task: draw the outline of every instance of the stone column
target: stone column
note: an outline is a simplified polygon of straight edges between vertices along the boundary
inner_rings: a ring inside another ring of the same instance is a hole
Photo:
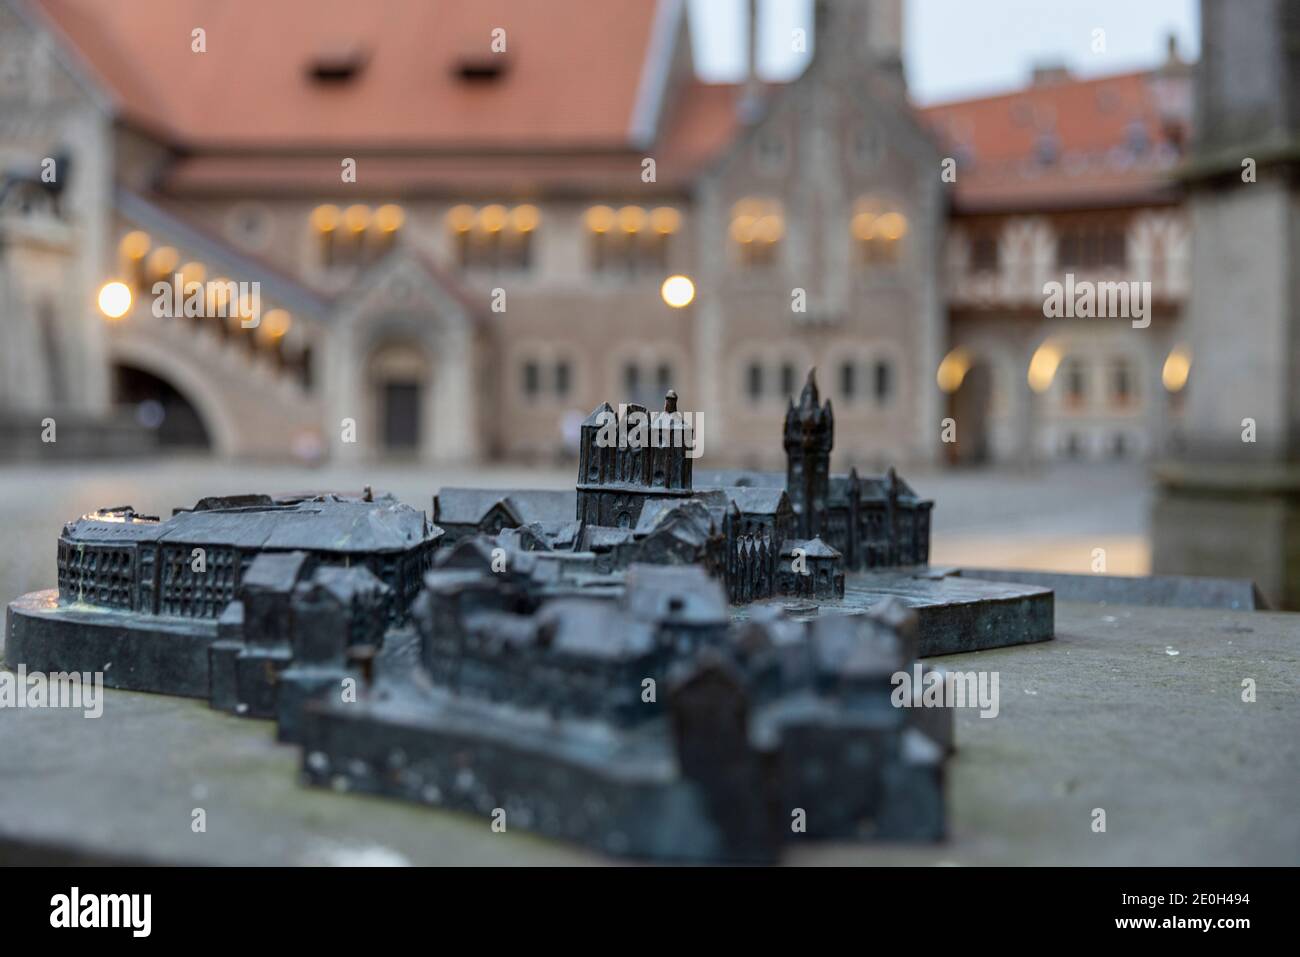
[[[1193,355],[1185,418],[1186,450],[1178,460],[1157,465],[1153,527],[1153,571],[1252,578],[1271,606],[1300,609],[1300,289],[1292,269],[1300,255],[1300,6],[1279,0],[1201,0],[1203,57],[1197,75],[1196,140],[1185,173],[1192,226],[1193,261],[1187,332]]]

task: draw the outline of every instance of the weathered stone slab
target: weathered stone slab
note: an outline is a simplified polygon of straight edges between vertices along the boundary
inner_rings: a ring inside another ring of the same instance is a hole
[[[753,609],[768,603],[782,605],[793,618],[803,620],[820,615],[862,613],[889,595],[900,599],[917,613],[920,657],[950,654],[1050,640],[1054,629],[1054,595],[1050,589],[1034,583],[1019,584],[1013,576],[1001,581],[986,581],[957,576],[952,569],[921,568],[912,570],[848,573],[844,599],[821,600],[817,603],[779,599],[734,609],[737,621],[751,616]]]
[[[29,672],[102,672],[106,687],[205,698],[209,697],[209,647],[217,638],[217,621],[144,616],[92,606],[59,604],[57,588],[27,594],[7,605],[4,657],[9,666],[25,665]]]
[[[1158,607],[1207,608],[1254,611],[1267,609],[1267,604],[1251,580],[1172,575],[1140,577],[1076,574],[976,568],[962,568],[957,573],[964,578],[1032,585],[1052,589],[1058,600]]]

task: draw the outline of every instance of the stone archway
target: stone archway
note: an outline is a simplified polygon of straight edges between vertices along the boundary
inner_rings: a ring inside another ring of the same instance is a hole
[[[126,363],[115,363],[112,367],[112,400],[115,405],[128,407],[133,410],[138,423],[156,433],[158,445],[163,450],[210,450],[213,443],[205,418],[188,397],[168,380],[151,372]]]
[[[389,336],[378,340],[369,351],[364,365],[364,379],[374,452],[385,456],[418,458],[427,457],[434,446],[435,415],[433,381],[433,361],[422,344],[410,338]]]
[[[238,455],[242,450],[237,419],[231,415],[219,384],[213,381],[202,364],[183,350],[168,347],[145,334],[127,335],[124,329],[115,337],[109,355],[110,367],[126,367],[166,384],[167,389],[174,390],[195,413],[202,426],[208,449],[220,456]]]

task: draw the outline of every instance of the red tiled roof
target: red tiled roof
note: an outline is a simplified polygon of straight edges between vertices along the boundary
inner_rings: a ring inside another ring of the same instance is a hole
[[[1011,93],[939,105],[920,110],[920,114],[958,161],[955,204],[962,211],[1167,201],[1173,194],[1168,175],[1180,159],[1190,120],[1190,75],[1184,70],[1122,74],[1094,79],[1044,81]]]
[[[391,153],[364,158],[364,184],[367,192],[395,195],[425,194],[538,196],[546,194],[636,193],[643,196],[648,188],[641,178],[644,150],[623,150],[525,153],[514,151],[483,152]],[[258,152],[206,152],[182,158],[169,169],[159,188],[168,193],[196,194],[304,193],[315,196],[340,190],[338,157],[317,153],[262,151]],[[654,148],[658,186],[665,192],[687,188],[701,168],[730,144],[738,132],[736,101],[741,88],[737,85],[693,82],[682,93],[666,119],[663,139]]]
[[[31,0],[85,61],[124,115],[193,147],[430,147],[450,144],[490,148],[609,147],[627,144],[653,32],[656,0],[623,0],[595,3],[584,0],[334,0],[110,0]],[[456,70],[466,57],[493,61],[488,45],[497,26],[506,29],[506,69],[498,80],[466,81]],[[308,74],[313,62],[349,48],[361,52],[365,63],[350,81],[324,83]],[[201,26],[206,32],[206,53],[191,52],[191,32]]]

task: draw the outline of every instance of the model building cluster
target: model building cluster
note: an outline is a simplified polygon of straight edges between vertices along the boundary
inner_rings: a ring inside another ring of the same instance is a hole
[[[598,407],[584,426],[574,491],[443,489],[433,498],[433,517],[375,492],[208,498],[163,520],[112,507],[66,524],[58,543],[59,590],[26,596],[10,606],[8,660],[34,668],[104,670],[109,685],[207,698],[217,709],[278,720],[280,739],[301,745],[305,782],[473,811],[612,853],[654,859],[769,860],[791,839],[938,838],[944,833],[943,764],[951,742],[951,710],[892,708],[890,676],[911,667],[926,631],[960,631],[932,610],[963,602],[927,599],[930,508],[892,471],[880,478],[830,473],[835,419],[811,372],[799,398],[789,403],[783,428],[787,473],[695,473],[672,392],[662,413],[671,441],[647,445],[605,442],[612,416],[648,415],[640,406]],[[1030,633],[1043,596],[1023,593],[1028,626],[998,641],[1039,640],[1049,634]],[[962,615],[992,604],[965,597]]]

